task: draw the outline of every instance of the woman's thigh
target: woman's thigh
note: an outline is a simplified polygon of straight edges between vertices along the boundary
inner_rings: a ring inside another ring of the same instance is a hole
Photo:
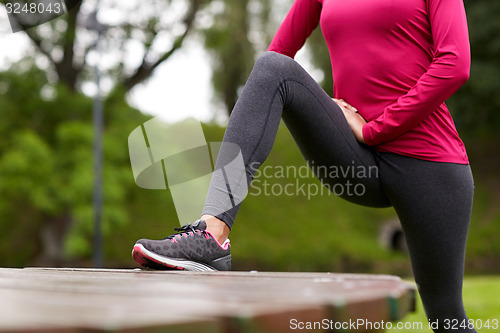
[[[373,149],[358,142],[355,138],[341,110],[329,96],[299,64],[285,56],[277,55],[270,61],[282,61],[288,63],[282,73],[281,95],[284,100],[282,117],[306,161],[321,182],[337,195],[351,202],[366,206],[379,207],[389,207],[390,203],[383,190]]]
[[[461,297],[466,243],[472,207],[474,185],[469,165],[425,161],[399,155],[386,153],[378,153],[381,180],[384,184],[384,188],[396,211],[403,227],[410,254],[413,271],[426,312],[431,319],[450,320],[456,318],[461,319],[465,318]]]

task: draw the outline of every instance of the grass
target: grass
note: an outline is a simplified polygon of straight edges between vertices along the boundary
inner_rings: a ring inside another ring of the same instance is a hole
[[[469,318],[479,322],[480,319],[484,324],[488,319],[491,324],[493,320],[497,320],[498,326],[495,330],[493,327],[488,328],[477,329],[478,332],[494,332],[500,330],[500,276],[476,276],[472,277],[466,277],[464,281],[463,296],[465,305]],[[410,330],[414,332],[427,332],[432,333],[427,324],[427,320],[420,300],[418,297],[417,312],[406,316],[402,322],[408,322],[413,323],[418,322],[423,323],[424,329],[420,330]],[[409,330],[392,328],[386,332],[408,332]]]

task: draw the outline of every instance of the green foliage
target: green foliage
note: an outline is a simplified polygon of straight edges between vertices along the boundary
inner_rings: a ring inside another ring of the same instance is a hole
[[[2,265],[23,265],[34,260],[58,262],[70,258],[89,258],[92,252],[91,241],[94,220],[92,204],[93,182],[93,129],[91,121],[92,101],[84,95],[72,93],[63,86],[52,86],[48,84],[42,71],[26,65],[26,60],[14,66],[14,70],[0,73],[2,115],[3,121],[0,127],[0,135],[4,138],[0,144],[0,223],[2,241],[0,248],[4,253],[18,246],[22,248],[18,256],[2,256]],[[105,236],[128,223],[126,200],[130,189],[135,188],[128,159],[127,137],[131,130],[147,118],[128,106],[123,99],[117,98],[107,103],[106,122],[103,145],[104,155],[104,197],[103,228]],[[47,249],[54,246],[58,247],[56,253],[49,254]],[[47,89],[51,91],[50,98],[45,97],[42,92]],[[23,241],[17,234],[32,235]]]
[[[50,184],[43,184],[39,179],[45,179],[53,172],[53,159],[52,152],[43,140],[35,132],[28,130],[16,132],[11,142],[10,148],[3,153],[0,160],[0,173],[2,177],[0,180],[0,193],[9,198],[25,202],[25,204],[34,206],[39,208],[43,211],[52,212],[56,211],[56,206],[50,199],[53,195],[55,188]],[[4,204],[2,211],[9,209],[7,202],[2,200]]]
[[[477,1],[465,0],[470,36],[472,58],[471,75],[469,81],[447,102],[455,116],[458,129],[468,138],[481,138],[486,140],[496,137],[497,129],[500,125],[500,116],[498,112],[500,105],[500,97],[498,93],[500,89],[500,37],[498,33],[500,26],[500,2],[493,0],[481,0]]]

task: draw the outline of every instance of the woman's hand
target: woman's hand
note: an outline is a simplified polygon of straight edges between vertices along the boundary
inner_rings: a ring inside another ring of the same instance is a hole
[[[346,102],[342,99],[338,99],[332,98],[334,102],[338,105],[343,112],[346,119],[356,139],[361,143],[366,144],[363,136],[362,129],[364,124],[366,124],[366,120],[358,113],[358,110]]]

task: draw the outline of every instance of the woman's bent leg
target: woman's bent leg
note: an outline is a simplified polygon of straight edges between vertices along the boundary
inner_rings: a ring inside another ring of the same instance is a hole
[[[349,127],[341,110],[303,68],[291,58],[272,52],[267,52],[259,58],[232,112],[215,166],[215,170],[223,170],[225,166],[231,163],[240,150],[242,155],[247,186],[249,185],[257,169],[266,159],[274,143],[279,124],[282,117],[308,163],[314,164],[314,169],[321,181],[331,189],[338,184],[363,187],[362,195],[350,195],[346,192],[339,196],[357,203],[372,206],[389,206],[380,183],[372,149],[357,142]],[[203,214],[216,216],[231,228],[240,205],[231,191],[229,178],[238,178],[238,176],[221,172],[213,174],[206,201]],[[333,177],[331,170],[337,171]],[[236,152],[233,147],[240,148]]]
[[[373,206],[388,206],[389,202],[382,190],[373,151],[369,147],[359,144],[352,133],[341,110],[309,75],[291,58],[269,51],[259,58],[231,115],[211,180],[202,216],[205,221],[199,220],[182,228],[179,234],[172,235],[161,241],[145,239],[138,240],[133,251],[133,257],[140,265],[154,269],[231,270],[230,246],[226,239],[246,190],[258,168],[267,157],[273,145],[282,115],[303,154],[323,183],[338,194],[338,186],[357,186],[358,192],[350,196],[347,190],[339,196],[357,203]]]
[[[473,198],[473,180],[469,165],[425,161],[388,153],[379,153],[380,174],[386,192],[398,214],[403,227],[410,254],[414,276],[428,318],[437,328],[434,332],[474,332],[473,328],[461,328],[468,323],[462,300],[462,289],[466,243]]]

